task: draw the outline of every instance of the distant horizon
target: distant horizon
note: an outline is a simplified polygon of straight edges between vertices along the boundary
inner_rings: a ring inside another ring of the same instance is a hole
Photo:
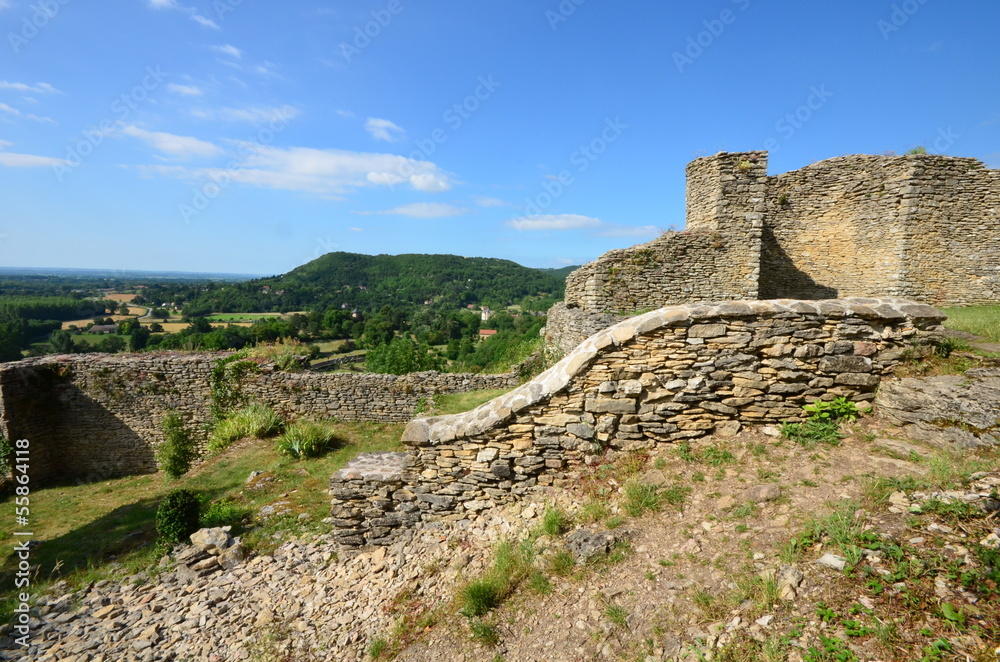
[[[249,280],[280,277],[299,267],[314,260],[310,260],[281,273],[257,273],[193,271],[170,269],[120,269],[103,267],[36,267],[0,265],[0,275],[38,275],[69,276],[73,275],[112,278],[131,278],[144,277],[168,279],[172,278],[197,277],[204,279]],[[557,270],[569,267],[578,267],[582,265],[566,265],[562,267],[532,267],[513,260],[492,256],[479,256],[459,255],[452,253],[361,253],[350,251],[331,251],[323,255],[334,253],[344,253],[369,256],[386,255],[393,257],[404,255],[454,255],[458,257],[474,259],[498,259],[510,261],[528,268],[544,270]]]

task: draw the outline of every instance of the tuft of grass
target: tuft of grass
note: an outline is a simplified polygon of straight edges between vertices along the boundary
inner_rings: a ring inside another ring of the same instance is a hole
[[[648,511],[655,512],[661,509],[661,496],[656,486],[638,481],[630,481],[623,487],[623,494],[622,507],[629,516],[637,517]]]
[[[284,421],[270,408],[259,403],[250,403],[217,424],[208,443],[209,452],[217,453],[223,450],[236,441],[244,437],[264,438],[277,434],[284,429]]]
[[[369,657],[374,660],[379,659],[382,655],[388,651],[389,647],[388,641],[386,639],[379,637],[369,642],[366,651]]]
[[[595,499],[588,499],[577,513],[577,517],[582,521],[587,522],[597,522],[603,520],[609,516],[609,508],[602,502]]]
[[[299,421],[290,426],[278,437],[276,447],[277,453],[297,459],[312,458],[321,456],[339,441],[332,426],[326,423],[311,421]]]
[[[469,623],[473,638],[483,645],[489,647],[494,647],[498,645],[500,641],[499,633],[496,627],[478,618],[473,618]]]
[[[626,609],[619,605],[609,604],[605,607],[604,614],[612,624],[623,629],[627,628],[629,615]]]
[[[549,561],[549,568],[552,573],[559,576],[567,576],[572,573],[576,566],[576,562],[574,557],[568,550],[560,550],[553,555]]]
[[[481,578],[473,581],[466,585],[462,592],[464,605],[461,610],[464,615],[474,618],[484,615],[499,605],[503,597],[503,590],[497,581],[492,578]]]
[[[553,536],[558,536],[568,530],[571,524],[571,518],[563,511],[557,507],[553,506],[547,508],[543,516],[541,526],[542,530],[546,535]]]

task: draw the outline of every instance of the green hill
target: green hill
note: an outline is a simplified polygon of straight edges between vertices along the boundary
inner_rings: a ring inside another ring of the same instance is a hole
[[[508,260],[492,258],[469,258],[451,255],[370,255],[337,252],[324,255],[283,275],[239,283],[210,283],[192,287],[151,287],[146,300],[183,301],[186,311],[211,312],[273,312],[303,310],[322,310],[333,307],[374,311],[386,306],[401,307],[423,306],[428,300],[436,307],[463,307],[469,305],[483,305],[499,308],[519,303],[530,309],[546,309],[563,295],[566,275],[573,267],[555,270],[529,268]]]

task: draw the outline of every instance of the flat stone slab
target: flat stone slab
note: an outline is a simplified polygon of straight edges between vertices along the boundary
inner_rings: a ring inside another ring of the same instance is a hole
[[[368,482],[377,482],[396,481],[401,479],[409,463],[409,454],[405,452],[372,452],[358,455],[332,476],[331,483],[355,480],[360,480]]]

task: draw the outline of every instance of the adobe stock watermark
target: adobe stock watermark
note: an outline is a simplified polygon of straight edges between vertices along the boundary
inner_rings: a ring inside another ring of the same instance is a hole
[[[52,166],[56,178],[60,183],[90,156],[114,130],[117,125],[127,119],[138,106],[148,99],[151,93],[158,88],[164,79],[164,75],[157,66],[146,66],[144,77],[132,89],[116,98],[110,105],[110,110],[113,116],[104,118],[96,126],[82,130],[80,139],[68,146],[66,156],[63,161]]]
[[[555,10],[546,10],[545,15],[552,31],[556,31],[561,23],[568,21],[570,17],[574,15],[578,8],[588,0],[562,0]]]
[[[450,130],[451,134],[456,132],[481,108],[482,104],[490,99],[502,83],[495,80],[492,74],[479,76],[476,86],[470,94],[460,101],[453,104],[442,115],[442,120]],[[418,148],[410,153],[407,160],[399,168],[398,174],[402,179],[407,179],[416,173],[413,162],[426,161],[448,140],[450,133],[441,127],[437,127],[425,138],[415,140],[414,144]]]
[[[193,188],[190,202],[179,204],[179,213],[185,225],[206,210],[216,198],[232,184],[241,168],[241,161],[233,159],[225,167],[208,171],[209,181]],[[266,126],[260,129],[255,136],[251,136],[239,145],[238,151],[244,156],[257,153],[264,147],[272,143],[275,139],[290,123],[296,113],[289,111],[278,111]]]
[[[834,95],[833,91],[828,90],[826,84],[810,86],[810,94],[804,103],[797,107],[794,111],[787,113],[777,121],[774,128],[779,133],[779,138],[771,138],[765,141],[763,148],[772,153],[776,153],[780,150],[782,142],[791,140],[801,128],[814,117],[815,113],[821,109]]]
[[[401,0],[390,0],[383,9],[370,11],[372,19],[361,25],[355,26],[351,43],[341,42],[340,47],[340,54],[348,64],[358,55],[374,42],[393,21],[395,17],[402,13],[406,7]]]
[[[534,196],[525,199],[525,206],[520,217],[529,218],[540,216],[576,182],[576,175],[584,173],[605,153],[610,146],[618,140],[629,127],[621,121],[620,116],[613,119],[606,118],[602,129],[598,136],[577,148],[568,159],[575,170],[565,169],[543,182],[542,186],[544,190]]]
[[[701,25],[705,28],[694,35],[688,37],[686,47],[681,51],[675,51],[672,55],[672,59],[679,73],[683,73],[685,69],[712,47],[725,31],[728,26],[736,22],[739,14],[731,9],[727,8],[722,11],[717,18],[704,20]],[[741,12],[746,10],[751,6],[752,0],[730,0]]]
[[[903,2],[891,5],[891,12],[888,20],[880,19],[876,24],[882,35],[884,40],[888,41],[892,34],[899,31],[929,0],[906,0]]]
[[[40,0],[34,4],[28,5],[32,12],[31,16],[23,16],[19,32],[8,32],[7,39],[14,53],[18,54],[22,47],[26,45],[58,15],[62,7],[68,5],[72,0]]]

